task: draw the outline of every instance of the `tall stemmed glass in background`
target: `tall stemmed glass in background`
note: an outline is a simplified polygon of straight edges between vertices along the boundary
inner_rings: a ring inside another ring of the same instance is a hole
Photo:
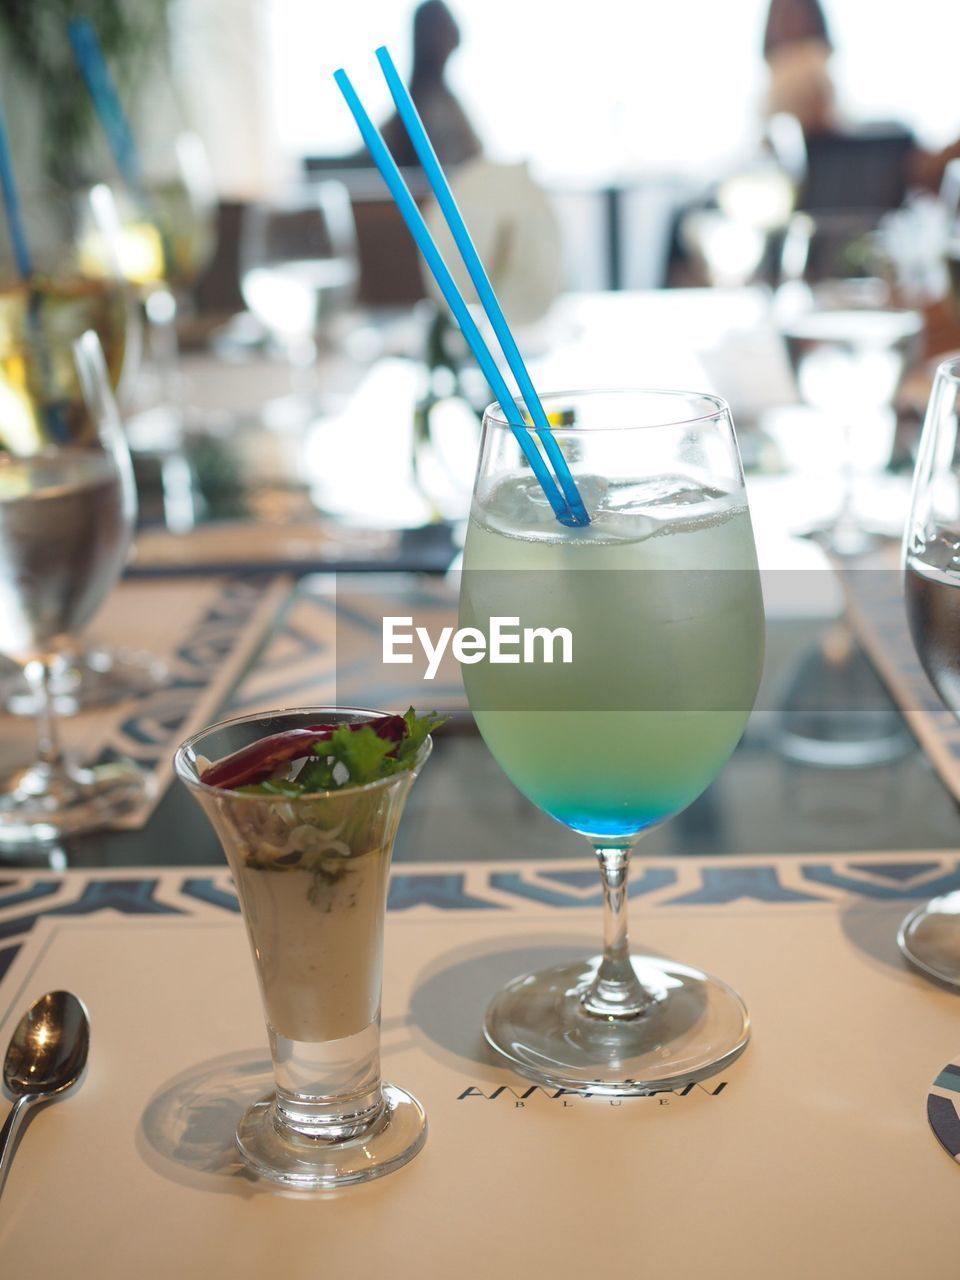
[[[837,435],[836,462],[840,480],[839,506],[828,528],[822,531],[831,552],[852,557],[870,549],[874,540],[861,526],[856,507],[857,475],[880,472],[889,460],[895,425],[892,404],[901,380],[918,353],[924,324],[921,312],[897,305],[887,279],[868,272],[877,266],[878,245],[866,235],[846,244],[829,221],[818,224],[805,213],[792,219],[783,248],[784,279],[778,292],[776,311],[801,400],[834,424]]]
[[[762,665],[764,630],[760,582],[737,445],[727,406],[712,396],[679,392],[619,391],[547,396],[542,401],[592,520],[586,528],[559,525],[499,408],[487,409],[461,583],[460,624],[490,634],[493,617],[548,630],[567,628],[572,636],[573,662],[473,662],[462,667],[470,706],[483,739],[514,784],[544,811],[586,837],[598,857],[604,896],[604,953],[518,978],[497,995],[488,1009],[485,1030],[491,1045],[523,1074],[557,1085],[622,1095],[697,1080],[733,1059],[747,1044],[750,1023],[742,1001],[725,983],[687,966],[649,957],[631,957],[627,936],[627,878],[631,852],[643,833],[683,809],[705,789],[738,743],[756,694]]]
[[[112,397],[102,350],[92,330],[71,344],[38,327],[31,338],[0,335],[0,633],[0,652],[21,664],[37,704],[38,760],[5,782],[0,799],[0,844],[42,843],[60,835],[105,826],[141,803],[147,787],[137,767],[120,763],[83,769],[67,761],[60,746],[50,686],[56,655],[99,608],[120,577],[130,547],[136,512],[136,493],[128,452]]]
[[[190,476],[182,451],[186,422],[176,322],[199,275],[213,254],[215,239],[216,196],[203,143],[196,135],[184,130],[172,140],[167,162],[136,189],[118,188],[119,234],[119,263],[123,275],[137,291],[145,316],[149,357],[126,423],[132,448],[158,454],[163,462],[164,507],[167,526],[176,531],[191,528],[196,518]]]
[[[291,370],[291,395],[265,405],[262,412],[268,426],[301,425],[316,415],[319,405],[313,372],[320,340],[329,338],[331,321],[353,302],[358,278],[356,231],[348,191],[341,183],[330,180],[306,184],[282,199],[250,203],[245,212],[240,247],[241,290],[247,306],[264,327]]]
[[[926,414],[914,476],[911,506],[903,543],[904,586],[907,614],[914,646],[926,674],[948,708],[960,718],[960,358],[942,362],[937,371]],[[931,900],[906,916],[897,939],[905,955],[921,969],[948,983],[960,986],[960,891]]]

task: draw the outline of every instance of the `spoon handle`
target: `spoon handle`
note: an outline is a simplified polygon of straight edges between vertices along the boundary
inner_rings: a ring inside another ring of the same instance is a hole
[[[16,1147],[16,1138],[24,1118],[33,1100],[29,1095],[20,1095],[12,1106],[0,1131],[0,1195],[2,1192],[7,1174],[12,1163]]]

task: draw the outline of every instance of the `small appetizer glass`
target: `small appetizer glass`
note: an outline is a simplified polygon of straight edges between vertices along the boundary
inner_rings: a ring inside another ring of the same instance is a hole
[[[274,1071],[275,1090],[248,1107],[238,1127],[236,1144],[252,1171],[287,1186],[314,1190],[376,1178],[404,1165],[422,1148],[426,1134],[425,1111],[410,1093],[380,1078],[380,1027],[384,917],[392,846],[408,793],[432,748],[427,736],[409,769],[364,785],[295,795],[278,784],[276,795],[204,783],[210,763],[243,750],[245,762],[260,752],[269,769],[309,753],[310,730],[318,726],[378,722],[380,713],[356,709],[313,708],[269,712],[215,724],[187,740],[176,753],[174,767],[217,831],[234,877],[259,982]],[[291,755],[284,741],[299,744]]]

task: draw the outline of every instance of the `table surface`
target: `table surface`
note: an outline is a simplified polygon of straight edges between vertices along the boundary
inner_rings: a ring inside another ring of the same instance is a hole
[[[423,688],[392,682],[370,657],[383,611],[452,611],[456,588],[437,573],[454,545],[398,549],[389,530],[355,532],[314,520],[309,503],[257,512],[265,544],[252,553],[249,524],[206,531],[187,551],[154,534],[140,565],[92,626],[89,639],[160,651],[174,678],[149,701],[66,726],[77,751],[132,742],[160,783],[156,804],[127,829],[93,833],[32,854],[0,850],[0,1044],[26,1003],[47,988],[71,986],[88,1000],[95,1024],[90,1071],[76,1096],[33,1120],[0,1206],[0,1265],[29,1276],[240,1278],[282,1265],[292,1280],[337,1268],[366,1275],[485,1278],[535,1265],[560,1278],[583,1275],[587,1248],[598,1272],[619,1276],[891,1277],[945,1273],[957,1256],[957,1169],[930,1133],[923,1108],[933,1080],[960,1049],[954,997],[907,970],[894,946],[897,923],[911,904],[960,885],[957,845],[960,754],[953,727],[910,666],[894,570],[880,562],[840,585],[817,548],[790,535],[815,484],[775,466],[749,480],[768,597],[765,684],[741,745],[705,795],[641,844],[630,889],[633,933],[651,948],[715,970],[744,993],[756,1026],[747,1054],[713,1082],[682,1095],[609,1103],[530,1092],[480,1048],[483,1002],[534,953],[593,946],[599,926],[597,877],[581,842],[515,793],[476,735],[454,673],[444,672],[431,692],[452,717],[411,797],[397,842],[388,918],[384,1069],[422,1096],[432,1129],[423,1155],[383,1182],[304,1200],[262,1188],[239,1173],[230,1140],[239,1106],[266,1081],[262,1023],[229,876],[209,825],[169,771],[171,749],[195,722],[272,705],[423,702]],[[784,393],[775,362],[755,385],[729,353],[769,349],[761,297],[717,294],[581,300],[558,315],[574,380],[615,382],[633,353],[633,381],[684,381],[727,391],[753,423]],[[256,360],[230,375],[202,360],[193,371],[215,380],[204,409],[213,414],[248,404],[265,389]],[[29,725],[6,716],[0,754],[5,765],[30,755]],[[880,504],[894,523],[903,506],[904,482],[887,476]],[[296,451],[296,439],[276,435],[244,465]]]
[[[917,724],[888,676],[910,659],[901,642],[887,665],[859,628],[850,629],[841,593],[820,587],[830,568],[817,548],[792,536],[791,522],[813,518],[812,501],[830,491],[817,449],[791,472],[769,456],[775,438],[756,425],[793,393],[762,291],[695,291],[580,296],[563,299],[545,332],[529,336],[540,382],[694,382],[729,395],[741,424],[741,444],[759,460],[747,477],[764,574],[768,617],[765,682],[742,744],[714,784],[685,812],[644,839],[644,854],[748,853],[951,848],[957,838],[956,790],[943,785],[929,737],[916,741]],[[213,834],[181,788],[170,782],[169,753],[192,724],[182,706],[193,699],[207,721],[232,711],[344,700],[344,681],[330,683],[330,592],[355,603],[369,591],[400,604],[419,597],[425,578],[447,564],[456,549],[447,524],[402,536],[389,529],[361,529],[318,516],[310,501],[303,432],[263,430],[254,408],[286,389],[288,372],[256,353],[232,363],[194,355],[186,362],[190,400],[204,429],[196,437],[263,485],[259,506],[227,521],[208,521],[183,538],[148,528],[131,577],[92,625],[89,638],[140,649],[160,648],[178,676],[173,697],[133,707],[114,743],[130,747],[130,723],[158,757],[167,751],[151,820],[131,829],[95,833],[31,854],[0,849],[0,865],[42,865],[45,859],[81,867],[208,864],[220,856]],[[475,734],[453,676],[450,690],[458,718],[440,734],[434,756],[413,794],[395,854],[399,861],[475,861],[510,850],[527,857],[580,857],[582,842],[518,797]],[[375,364],[329,353],[320,364],[320,382],[333,407],[316,429],[324,439],[356,432],[359,454],[404,467],[409,491],[410,421],[420,379],[412,358],[423,338],[420,320],[408,317],[361,331],[365,342],[378,344]],[[231,582],[273,602],[253,633],[213,612],[214,642],[198,621],[196,636],[178,636],[172,619],[189,617],[212,587],[229,595]],[[382,669],[368,684],[355,679],[347,691],[363,705],[423,705],[435,689],[384,682]],[[895,529],[906,499],[905,477],[874,476],[869,492]],[[32,747],[27,726],[8,717],[0,748],[3,763],[25,762]],[[855,741],[864,723],[887,743],[887,759],[872,759]],[[82,716],[67,727],[68,741],[90,739],[89,722]],[[806,440],[810,424],[801,422],[792,440]],[[317,568],[339,572],[312,578],[303,574]],[[201,656],[183,671],[183,652]],[[371,573],[388,566],[389,580]],[[235,643],[223,634],[236,625]]]
[[[8,969],[0,984],[0,1040],[5,1042],[20,1011],[43,991],[69,985],[87,1000],[92,1026],[90,1066],[76,1094],[33,1117],[0,1204],[0,1256],[5,1272],[39,1278],[245,1280],[278,1267],[295,1280],[333,1269],[359,1275],[481,1280],[537,1267],[561,1280],[582,1276],[588,1266],[616,1280],[640,1275],[794,1280],[950,1274],[960,1241],[955,1209],[960,1173],[927,1124],[927,1096],[955,1097],[934,1083],[960,1048],[955,997],[908,970],[895,948],[896,923],[916,900],[960,883],[956,854],[653,859],[636,868],[629,905],[635,945],[712,969],[740,990],[752,1015],[752,1040],[741,1058],[698,1086],[619,1102],[532,1086],[496,1064],[479,1035],[485,1003],[503,982],[528,968],[595,949],[600,931],[596,869],[584,861],[478,863],[455,873],[448,863],[395,869],[387,919],[382,1053],[384,1074],[414,1091],[428,1113],[428,1144],[409,1166],[375,1183],[312,1196],[285,1194],[244,1174],[231,1139],[241,1108],[269,1088],[269,1066],[252,969],[228,874],[223,869],[10,873],[0,886],[0,926]]]

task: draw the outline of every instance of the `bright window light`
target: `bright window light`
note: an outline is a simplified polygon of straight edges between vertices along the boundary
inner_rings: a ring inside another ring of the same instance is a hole
[[[760,49],[769,0],[685,0],[657,6],[620,0],[592,0],[584,6],[546,5],[543,0],[451,0],[463,41],[450,66],[450,79],[492,158],[530,160],[540,176],[561,181],[592,182],[653,173],[713,176],[757,145],[766,75]],[[289,155],[345,153],[361,146],[355,127],[330,77],[336,66],[345,65],[366,104],[379,119],[387,118],[391,104],[372,53],[378,44],[388,44],[403,73],[409,68],[412,3],[377,0],[334,6],[311,0],[264,0],[270,5],[275,119],[279,142]],[[925,144],[939,147],[960,134],[960,107],[955,94],[955,52],[960,31],[960,7],[933,0],[911,0],[908,18],[871,0],[835,0],[824,7],[837,51],[833,65],[840,103],[849,120],[895,119],[912,128]]]

